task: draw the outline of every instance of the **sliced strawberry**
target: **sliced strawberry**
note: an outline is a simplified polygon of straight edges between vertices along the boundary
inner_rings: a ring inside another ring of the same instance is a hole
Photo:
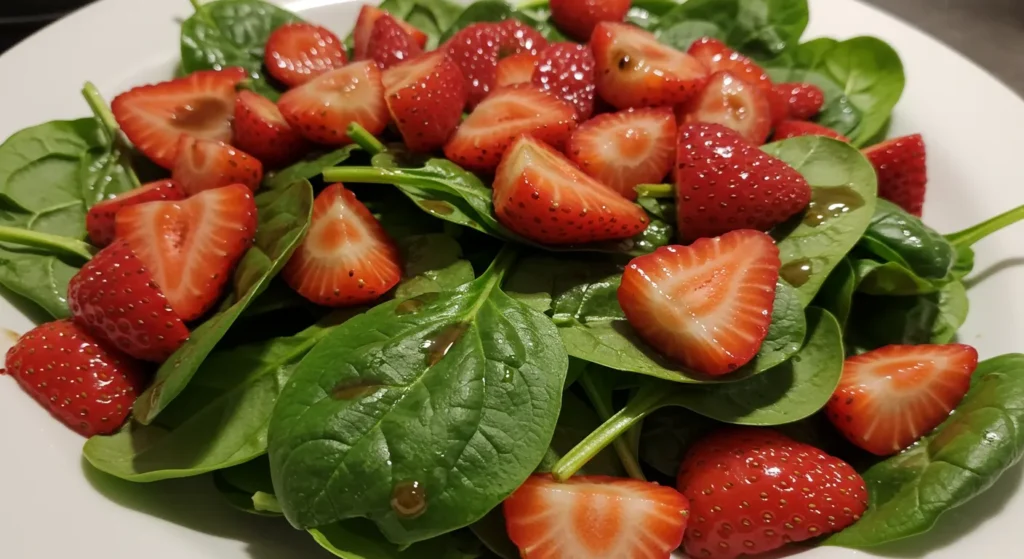
[[[586,120],[593,114],[595,91],[595,59],[588,46],[572,43],[555,43],[550,45],[540,53],[538,65],[532,77],[532,83],[574,105],[580,121]]]
[[[243,184],[253,191],[258,189],[263,177],[263,167],[259,160],[237,149],[222,142],[205,140],[183,135],[179,142],[178,156],[172,171],[172,179],[179,183],[188,196],[199,192],[235,184]]]
[[[495,86],[500,87],[531,82],[540,57],[539,55],[535,55],[528,52],[512,55],[499,60],[496,70],[496,79]]]
[[[773,127],[776,126],[782,122],[790,119],[789,111],[788,98],[785,93],[773,87],[767,91],[766,97],[768,101],[770,114]]]
[[[517,19],[507,19],[495,24],[498,36],[499,59],[518,54],[526,53],[537,55],[547,47],[547,41],[539,31]]]
[[[538,474],[532,476],[503,503],[509,537],[520,550],[522,557],[533,559],[625,559],[630,558],[667,559],[680,544],[687,524],[689,504],[686,498],[674,489],[649,482],[606,476],[577,476],[563,483],[556,482],[548,475]]]
[[[782,99],[786,99],[788,118],[795,120],[809,120],[820,112],[824,102],[824,94],[821,89],[812,84],[804,83],[782,83],[774,86],[777,95]]]
[[[678,137],[675,176],[679,234],[684,241],[714,236],[737,229],[768,230],[806,208],[810,200],[811,190],[803,176],[784,162],[765,153],[730,129],[718,124],[693,123],[681,125]]]
[[[846,137],[831,129],[809,121],[789,120],[785,120],[776,125],[773,135],[773,140],[777,141],[795,137],[815,135],[828,137],[849,143],[851,141]]]
[[[319,305],[336,307],[360,304],[377,300],[401,280],[402,270],[399,251],[381,225],[358,199],[339,182],[327,187],[315,198],[311,225],[306,236],[282,271],[283,279],[303,297]]]
[[[112,101],[111,109],[120,127],[138,150],[160,166],[169,169],[174,165],[179,137],[185,135],[216,141],[230,142],[232,137],[231,120],[234,110],[235,86],[249,77],[245,69],[232,67],[221,71],[199,71],[185,77],[153,85],[140,86],[119,95]]]
[[[589,40],[595,27],[602,22],[622,22],[631,6],[631,0],[551,0],[550,4],[551,16],[557,27],[572,38],[582,42]]]
[[[385,100],[380,70],[374,61],[359,61],[322,75],[313,80],[282,95],[277,106],[287,121],[309,140],[326,145],[343,145],[351,142],[345,130],[352,123],[358,123],[372,135],[379,135],[387,125],[389,115]]]
[[[724,71],[729,73],[738,79],[762,89],[766,97],[773,84],[765,70],[750,59],[728,47],[719,40],[705,36],[691,44],[688,53],[702,63],[712,74]]]
[[[467,108],[472,109],[486,97],[494,87],[497,79],[497,67],[501,41],[497,27],[491,23],[477,23],[466,27],[455,34],[442,47],[450,58],[457,64],[464,78],[467,95]]]
[[[377,20],[388,12],[375,6],[363,4],[352,33],[353,41],[353,60],[363,60],[369,58],[368,47],[373,28]],[[395,17],[397,23],[410,35],[419,47],[425,48],[428,36],[414,26]]]
[[[183,201],[153,202],[124,209],[116,215],[116,236],[126,239],[132,250],[151,273],[156,284],[166,297],[170,306],[185,322],[200,317],[215,304],[231,278],[235,265],[252,244],[256,228],[257,212],[252,192],[247,186],[237,184],[198,193]]]
[[[621,112],[602,114],[584,123],[573,132],[566,149],[567,156],[587,174],[615,190],[628,199],[635,200],[637,196],[634,188],[637,184],[661,182],[672,168],[675,156],[676,122],[672,109],[668,107],[629,109]]]
[[[121,351],[138,359],[162,363],[188,339],[189,333],[180,316],[172,310],[150,271],[131,249],[127,240],[119,238],[95,255],[70,281],[68,287],[68,305],[74,320],[94,335],[108,342]],[[175,202],[152,202],[125,208],[119,215],[152,205],[171,204]]]
[[[284,166],[297,160],[310,150],[309,144],[296,129],[289,125],[275,104],[267,98],[248,90],[239,91],[235,104],[235,111],[233,125],[235,146],[260,160],[264,166],[274,168]]]
[[[752,230],[736,230],[715,238],[700,238],[689,246],[673,245],[658,248],[654,253],[634,258],[626,268],[618,293],[618,300],[629,322],[642,338],[659,351],[695,371],[710,375],[723,375],[733,371],[750,361],[759,351],[770,324],[780,266],[779,251],[771,237],[764,233]]]
[[[301,85],[320,75],[341,67],[347,63],[347,58],[342,41],[328,29],[304,22],[284,24],[275,29],[268,38],[265,48],[264,63],[270,75],[290,88]]]
[[[518,137],[505,154],[497,170],[493,184],[493,201],[496,215],[502,224],[519,234],[536,242],[554,245],[577,244],[598,241],[629,238],[643,231],[648,223],[646,213],[610,188],[583,173],[561,154],[545,144],[527,135]]]
[[[441,51],[434,51],[416,59],[392,67],[384,72],[382,78],[385,89],[385,99],[392,118],[399,130],[407,147],[415,152],[429,152],[442,147],[460,124],[466,97],[463,79],[456,65]]]
[[[386,69],[397,64],[411,59],[423,53],[423,49],[397,21],[390,15],[386,14],[377,19],[373,27],[368,44],[368,57],[376,62],[382,69]]]
[[[702,90],[708,76],[707,69],[694,57],[660,43],[653,34],[631,25],[605,22],[597,25],[589,43],[596,60],[596,90],[600,97],[617,108],[674,105],[686,102]]]
[[[577,123],[573,106],[546,93],[533,85],[516,85],[496,90],[461,124],[444,149],[446,156],[458,164],[471,170],[489,172],[496,167],[505,151],[520,134],[529,134],[559,149],[565,144]]]
[[[771,114],[767,99],[761,89],[739,79],[727,72],[718,72],[711,77],[703,91],[683,107],[684,115],[679,119],[683,122],[699,122],[720,124],[736,131],[749,142],[760,145],[766,141],[771,131]]]
[[[875,169],[878,179],[878,192],[879,196],[893,202],[915,216],[921,217],[926,192],[927,180],[926,149],[922,137],[919,133],[889,140],[861,151],[870,160]]]
[[[939,425],[960,402],[970,387],[970,380],[978,362],[978,353],[973,347],[961,344],[941,345],[891,345],[852,357],[845,361],[840,383],[826,407],[827,415],[838,430],[856,445],[876,455],[887,456],[905,449]]]
[[[115,216],[123,208],[152,201],[184,199],[186,195],[184,189],[175,180],[161,180],[150,183],[100,202],[90,208],[86,217],[86,227],[90,241],[96,246],[103,247],[113,242],[115,235]]]

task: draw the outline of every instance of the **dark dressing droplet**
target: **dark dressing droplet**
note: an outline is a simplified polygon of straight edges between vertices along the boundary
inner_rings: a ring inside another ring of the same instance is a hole
[[[400,315],[411,314],[420,310],[425,306],[437,300],[439,294],[435,292],[428,293],[425,293],[413,298],[408,299],[398,304],[395,309],[395,314]]]
[[[444,327],[433,337],[425,340],[421,346],[426,352],[426,359],[427,365],[431,367],[437,364],[447,353],[451,348],[465,333],[469,328],[470,324],[467,322],[460,322]]]
[[[394,486],[391,498],[390,505],[397,515],[404,518],[414,518],[420,516],[427,508],[426,494],[425,490],[418,481],[405,481],[399,483]]]
[[[372,379],[345,379],[338,383],[331,391],[331,397],[336,400],[352,400],[362,398],[376,392],[386,386]]]
[[[809,280],[813,270],[812,262],[809,259],[803,258],[787,263],[780,268],[779,274],[781,278],[794,287],[799,287],[805,284]]]
[[[857,209],[864,205],[864,199],[859,193],[849,186],[841,186],[832,188],[815,188],[812,192],[812,199],[803,218],[803,223],[812,227],[819,227],[830,220]]]
[[[430,200],[424,200],[419,203],[421,207],[433,213],[441,215],[450,215],[454,213],[455,209],[452,205],[444,201]]]

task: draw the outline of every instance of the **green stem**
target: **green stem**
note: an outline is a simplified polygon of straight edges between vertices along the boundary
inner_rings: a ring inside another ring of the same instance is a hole
[[[612,444],[628,475],[635,479],[646,481],[644,474],[625,436],[620,436],[615,438]],[[599,391],[590,376],[584,373],[578,380],[602,421],[608,421],[612,415],[612,410],[608,402]]]
[[[633,188],[640,197],[663,198],[674,198],[675,195],[673,186],[669,184],[639,184]]]
[[[40,249],[87,261],[97,252],[96,248],[82,241],[66,237],[48,234],[15,227],[0,226],[0,242],[26,246]]]
[[[499,286],[505,275],[512,267],[518,257],[518,250],[515,245],[505,243],[488,268],[481,277],[489,277],[491,282]]]
[[[331,167],[323,170],[323,178],[327,183],[342,182],[365,183],[374,184],[394,184],[394,173],[389,170],[372,167],[343,167]]]
[[[994,233],[1008,226],[1024,219],[1024,204],[987,220],[981,223],[961,231],[946,235],[946,238],[954,245],[958,247],[966,246],[969,247],[985,237]]]
[[[550,0],[525,0],[517,5],[517,9],[529,9],[546,6],[548,5]]]
[[[363,127],[357,123],[353,122],[348,127],[346,132],[348,136],[352,141],[360,146],[372,156],[380,153],[386,150],[386,147]]]
[[[121,132],[120,128],[108,104],[94,84],[87,82],[83,85],[82,94],[94,115],[101,123],[105,136],[112,150],[117,149],[119,162],[124,169],[129,179],[134,186],[139,186],[140,182],[132,166],[131,158],[132,148],[128,141]]]

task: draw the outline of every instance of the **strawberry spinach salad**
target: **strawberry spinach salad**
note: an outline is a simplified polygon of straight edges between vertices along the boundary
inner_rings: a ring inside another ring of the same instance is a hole
[[[1024,355],[986,358],[955,339],[970,306],[964,280],[973,271],[975,243],[1024,217],[1019,207],[958,233],[940,234],[920,220],[926,185],[926,149],[920,134],[886,140],[889,118],[905,86],[902,65],[894,49],[875,37],[800,41],[809,16],[804,0],[556,0],[513,5],[499,1],[395,0],[364,7],[346,38],[259,0],[212,0],[182,23],[179,76],[119,94],[109,105],[90,83],[82,90],[93,117],[44,123],[16,133],[0,146],[0,284],[41,323],[7,351],[5,371],[56,417],[87,438],[83,455],[94,468],[135,483],[207,475],[228,504],[254,514],[282,518],[340,558],[669,557],[677,548],[694,557],[751,557],[797,541],[864,549],[927,532],[942,514],[979,494],[1022,458]]]

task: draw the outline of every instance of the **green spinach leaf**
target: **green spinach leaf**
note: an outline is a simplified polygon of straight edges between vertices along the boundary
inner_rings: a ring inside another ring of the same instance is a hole
[[[913,296],[876,296],[861,294],[856,296],[849,334],[859,348],[872,349],[892,344],[943,344],[952,342],[957,332],[966,319],[969,307],[969,301],[963,284],[958,281],[951,281],[935,292]]]
[[[826,310],[836,318],[842,328],[845,329],[852,307],[853,298],[857,285],[857,277],[855,268],[848,257],[840,261],[826,279],[813,301],[812,305]]]
[[[652,413],[644,419],[639,448],[641,460],[659,472],[674,479],[689,447],[697,440],[713,430],[720,423],[681,407],[666,407]]]
[[[874,215],[858,246],[872,253],[883,261],[897,263],[924,280],[941,280],[947,277],[956,259],[956,252],[952,244],[943,236],[926,225],[919,219],[888,200],[880,199],[876,202]]]
[[[458,287],[475,279],[474,271],[470,262],[462,258],[462,250],[457,241],[449,235],[441,233],[416,235],[400,239],[398,243],[403,255],[403,277],[394,294],[397,299],[408,299],[429,292],[440,292]]]
[[[771,58],[797,44],[809,21],[807,0],[688,0],[660,17],[657,29],[666,29],[686,21],[700,21],[712,24],[724,33],[726,43],[733,48],[757,59]]]
[[[857,258],[853,262],[856,278],[857,291],[875,295],[886,295],[893,296],[925,294],[935,292],[945,281],[933,281],[921,278],[902,264],[895,262],[881,262],[877,260],[866,258]]]
[[[466,8],[461,4],[444,0],[384,0],[379,7],[387,11],[397,18],[409,23],[425,33],[429,38],[425,48],[432,49],[439,45],[442,33],[452,27]]]
[[[342,559],[475,559],[481,555],[480,543],[469,534],[462,532],[446,534],[408,546],[401,546],[387,541],[378,529],[367,519],[351,519],[308,530],[314,540],[326,550]]]
[[[262,184],[262,188],[271,190],[285,188],[301,180],[313,180],[321,175],[324,169],[344,163],[352,156],[353,152],[360,149],[358,145],[352,144],[330,152],[308,159],[297,162],[283,169],[267,174]]]

